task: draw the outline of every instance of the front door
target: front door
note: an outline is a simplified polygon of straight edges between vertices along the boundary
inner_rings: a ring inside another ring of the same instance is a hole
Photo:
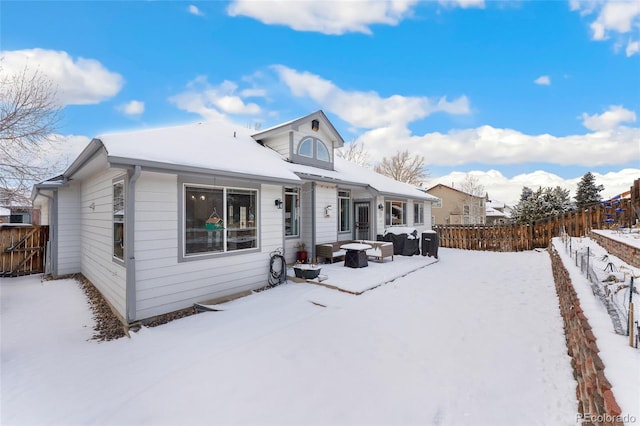
[[[355,239],[360,240],[366,240],[370,239],[370,206],[369,202],[354,202],[355,230]]]

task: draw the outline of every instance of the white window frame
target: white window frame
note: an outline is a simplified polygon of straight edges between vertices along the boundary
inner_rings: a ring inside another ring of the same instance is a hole
[[[350,191],[346,190],[338,190],[338,207],[339,211],[338,218],[338,229],[339,233],[346,233],[351,232],[351,221],[352,223],[351,216],[352,215],[351,208],[351,195]],[[343,220],[342,203],[346,201],[347,214],[346,212],[347,227],[343,229]]]
[[[418,224],[420,225],[424,224],[424,203],[420,202],[414,202],[414,224]]]
[[[385,200],[385,226],[407,226],[407,202],[399,200]],[[395,204],[401,204],[402,217],[400,223],[393,223],[393,219],[392,214],[393,211],[392,206]]]
[[[125,251],[126,221],[126,187],[124,178],[120,178],[112,182],[112,255],[115,262],[124,263]],[[116,186],[122,186],[121,193],[120,199],[116,201]],[[121,228],[121,234],[119,240],[116,240],[116,228],[119,224]],[[118,241],[120,241],[121,256],[116,253],[116,245]]]
[[[300,230],[301,226],[300,219],[300,188],[287,187],[285,190],[285,212],[284,210],[285,218],[285,235],[288,239],[288,237],[300,237]],[[286,215],[288,214],[292,215],[296,225],[296,233],[287,233],[286,222],[287,218]],[[293,212],[287,211],[288,207],[286,206],[294,206]],[[291,202],[286,201],[290,197]]]

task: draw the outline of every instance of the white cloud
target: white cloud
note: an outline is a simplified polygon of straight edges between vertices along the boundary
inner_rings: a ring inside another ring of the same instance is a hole
[[[342,90],[331,82],[308,72],[301,72],[279,65],[273,67],[281,79],[297,97],[307,97],[313,100],[355,127],[371,129],[382,127],[405,128],[409,123],[437,112],[444,112],[450,114],[470,114],[469,100],[465,95],[450,101],[445,97],[434,98],[394,95],[384,98],[372,91],[367,92],[349,91]]]
[[[547,75],[543,75],[534,80],[534,83],[540,85],[551,85],[551,80],[549,76]]]
[[[634,24],[637,24],[638,18],[640,18],[640,2],[634,1],[622,1],[617,0],[613,1],[607,1],[601,9],[597,18],[591,25],[593,33],[593,39],[598,40],[604,40],[607,36],[607,31],[612,31],[620,33],[626,33],[630,32]]]
[[[42,150],[39,154],[39,158],[36,161],[38,165],[46,167],[53,167],[56,169],[54,174],[60,174],[65,171],[91,141],[91,138],[81,135],[64,135],[57,134],[49,136],[51,143],[42,145]]]
[[[329,2],[321,0],[295,1],[271,1],[235,0],[228,6],[227,11],[230,16],[247,16],[258,20],[266,24],[286,25],[297,31],[309,31],[337,35],[352,32],[371,34],[370,26],[375,24],[396,25],[403,19],[412,13],[412,9],[418,0],[368,0],[333,2]]]
[[[485,0],[439,0],[439,3],[444,5],[451,6],[455,6],[463,8],[485,8]]]
[[[214,86],[209,83],[206,77],[200,76],[187,84],[187,90],[168,99],[180,109],[198,114],[207,119],[215,119],[223,117],[227,114],[240,115],[256,115],[261,113],[261,109],[256,103],[245,103],[241,95],[235,94],[238,88],[237,84],[230,81],[224,81],[219,86]]]
[[[194,15],[199,16],[204,16],[204,13],[196,6],[192,4],[188,6],[188,12]]]
[[[467,172],[478,179],[478,183],[483,186],[491,199],[501,201],[513,206],[518,203],[523,187],[528,187],[535,190],[539,187],[554,187],[559,186],[570,191],[572,199],[575,195],[578,183],[583,176],[566,179],[555,174],[543,171],[521,174],[508,179],[502,173],[496,170]],[[602,184],[606,189],[600,194],[605,199],[629,190],[633,183],[640,175],[640,169],[623,169],[619,171],[602,174],[593,172],[597,184]],[[454,172],[447,175],[427,180],[425,187],[429,188],[439,183],[451,186],[453,184],[458,188],[468,174],[464,172]]]
[[[601,132],[560,137],[545,134],[541,135],[527,135],[515,130],[483,126],[476,128],[451,131],[445,134],[436,132],[423,135],[411,135],[407,129],[399,129],[391,127],[379,128],[366,132],[356,139],[362,142],[372,157],[380,159],[385,156],[393,155],[396,151],[405,149],[425,156],[426,163],[431,165],[458,166],[469,163],[502,164],[516,164],[539,162],[566,165],[598,166],[624,164],[640,159],[640,153],[637,142],[640,138],[640,129],[623,127]]]
[[[134,116],[138,116],[143,113],[145,109],[145,104],[141,101],[133,100],[127,103],[117,106],[117,110],[127,115]]]
[[[96,104],[117,94],[121,89],[124,83],[122,76],[105,68],[101,63],[93,59],[80,58],[74,59],[66,52],[41,49],[31,49],[27,50],[5,51],[0,52],[2,59],[2,72],[9,75],[21,72],[27,65],[30,70],[37,70],[50,79],[57,88],[57,99],[63,105]]]
[[[617,127],[622,123],[631,123],[636,121],[636,113],[626,109],[621,106],[610,106],[608,110],[599,115],[597,114],[589,115],[586,113],[582,113],[583,125],[587,128],[594,131],[608,131]]]
[[[640,52],[640,41],[633,41],[629,40],[625,50],[626,56],[629,57],[635,54]]]
[[[487,125],[476,128],[450,131],[446,134],[435,132],[422,135],[413,135],[407,125],[436,112],[445,112],[451,114],[468,114],[470,110],[468,99],[463,96],[450,102],[445,98],[409,97],[393,95],[384,99],[374,92],[349,92],[341,89],[331,82],[311,73],[298,71],[279,65],[273,68],[295,96],[308,97],[355,128],[369,129],[358,136],[357,140],[363,143],[373,159],[380,159],[405,149],[425,156],[427,165],[458,166],[469,163],[504,164],[514,164],[540,162],[567,165],[579,165],[592,166],[626,164],[640,157],[637,142],[640,138],[640,128],[621,127],[619,123],[635,121],[635,113],[614,105],[603,115],[583,116],[586,126],[595,132],[558,137],[549,134],[528,135],[512,129],[495,128]]]
[[[582,16],[597,14],[596,18],[590,25],[593,40],[605,40],[610,38],[613,34],[617,41],[614,42],[614,51],[620,51],[619,47],[625,44],[620,40],[621,35],[632,33],[637,35],[637,30],[640,25],[640,2],[636,1],[607,0],[603,1],[590,1],[570,0],[570,10],[579,11]],[[640,50],[637,39],[628,41],[626,52],[627,56],[631,56]]]
[[[248,97],[266,97],[267,94],[265,89],[251,88],[253,89],[245,89],[240,92],[240,95],[245,98]]]

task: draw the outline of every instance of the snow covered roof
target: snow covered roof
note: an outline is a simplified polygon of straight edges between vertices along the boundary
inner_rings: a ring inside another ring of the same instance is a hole
[[[491,217],[506,217],[508,216],[504,213],[492,207],[488,207],[487,205],[486,210],[486,216]]]
[[[65,178],[72,176],[97,149],[104,147],[111,164],[138,165],[169,170],[186,170],[249,177],[292,184],[300,183],[302,179],[331,181],[340,184],[368,187],[382,195],[395,195],[436,202],[437,198],[411,185],[399,182],[336,156],[334,160],[335,171],[292,163],[273,150],[256,142],[259,136],[286,125],[277,126],[259,133],[245,127],[220,120],[176,126],[101,135],[95,138],[64,174]],[[318,117],[330,124],[323,112],[319,111],[308,116],[288,122],[289,125],[303,119]],[[50,180],[38,185],[56,184]]]
[[[489,207],[500,209],[505,207],[505,203],[500,201],[494,200],[488,200],[486,204]]]
[[[479,196],[471,194],[444,184],[437,184],[427,189],[427,192],[431,191],[437,188],[443,188],[463,194],[466,196],[477,198],[484,198],[483,196]]]
[[[298,177],[288,169],[283,167],[281,158],[273,151],[258,144],[251,136],[251,130],[223,121],[215,121],[170,127],[149,129],[131,132],[106,134],[95,138],[103,144],[111,161],[116,162],[124,160],[140,160],[157,165],[164,165],[168,168],[186,167],[214,171],[221,171],[259,177],[290,181],[299,181]]]
[[[327,170],[314,167],[291,163],[287,163],[290,169],[303,178],[325,180],[361,186],[367,186],[382,194],[402,195],[407,197],[421,199],[431,201],[436,201],[439,199],[411,185],[392,179],[339,157],[335,155],[334,162],[334,166],[335,170]]]
[[[341,147],[344,145],[344,141],[342,137],[326,116],[322,110],[318,110],[318,111],[271,127],[257,132],[252,135],[254,139],[259,140],[281,132],[287,129],[296,129],[303,123],[307,123],[314,119],[319,121],[321,124],[329,129],[329,133],[335,138],[335,147]]]

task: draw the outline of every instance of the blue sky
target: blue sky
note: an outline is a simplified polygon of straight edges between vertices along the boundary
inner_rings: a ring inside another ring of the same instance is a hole
[[[83,146],[91,137],[108,132],[224,118],[244,125],[263,128],[323,109],[345,140],[363,143],[373,163],[404,149],[425,157],[431,183],[458,181],[469,172],[476,176],[494,198],[517,202],[522,186],[562,186],[574,193],[577,180],[588,171],[594,172],[609,196],[627,189],[640,174],[640,1],[535,1],[521,2],[469,0],[443,1],[338,1],[305,1],[159,2],[5,1],[0,2],[2,73],[22,68],[26,62],[48,74],[58,86],[60,101],[65,107],[60,137],[70,147]]]

